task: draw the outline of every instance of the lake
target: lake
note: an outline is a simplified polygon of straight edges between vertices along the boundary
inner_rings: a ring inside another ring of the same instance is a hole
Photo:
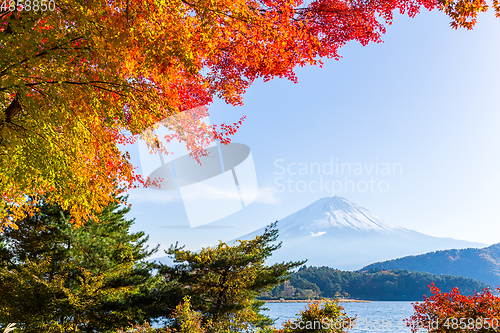
[[[357,314],[357,323],[356,327],[348,331],[354,333],[369,332],[378,333],[410,332],[410,328],[403,324],[403,319],[411,316],[413,312],[412,302],[396,301],[388,301],[384,302],[380,301],[379,302],[359,303],[349,302],[351,303],[340,303],[344,308],[347,315],[351,317]],[[270,310],[263,313],[276,320],[276,328],[282,327],[280,325],[293,317],[306,307],[308,303],[266,303],[264,306]]]

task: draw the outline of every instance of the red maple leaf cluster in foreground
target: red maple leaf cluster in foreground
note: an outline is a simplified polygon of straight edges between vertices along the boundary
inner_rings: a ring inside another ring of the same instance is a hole
[[[490,290],[486,289],[469,296],[461,295],[456,287],[450,293],[442,292],[433,283],[429,286],[432,294],[430,297],[424,297],[424,302],[415,302],[414,307],[415,312],[410,318],[406,319],[407,325],[411,327],[412,332],[416,332],[420,329],[425,329],[435,333],[456,332],[498,332],[500,329],[500,297],[493,295]]]

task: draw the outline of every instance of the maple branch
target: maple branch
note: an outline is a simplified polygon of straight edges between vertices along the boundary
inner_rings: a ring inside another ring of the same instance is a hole
[[[5,116],[5,120],[1,122],[3,122],[12,124],[12,120],[15,115],[16,115],[23,110],[18,100],[17,95],[12,102],[10,104],[4,111]]]
[[[10,127],[18,128],[19,129],[25,132],[27,132],[25,128],[12,122],[12,119],[18,114],[22,111],[22,108],[17,97],[17,95],[12,102],[10,104],[4,111],[5,119],[0,119],[0,145],[2,145],[4,140],[3,134],[3,130],[6,125]]]
[[[248,20],[243,18],[233,16],[223,11],[212,9],[208,8],[209,11],[216,13],[221,14],[228,17],[232,19],[236,19],[246,23],[248,23]],[[195,10],[197,10],[197,5],[184,0],[181,0],[181,3],[182,2]],[[207,10],[207,8],[203,8],[203,10]]]
[[[79,36],[72,39],[60,45],[57,45],[47,50],[41,52],[34,55],[34,57],[40,57],[45,55],[52,51],[56,50],[71,49],[76,49],[74,50],[83,49],[87,49],[85,48],[64,48],[63,46],[67,44],[78,40],[83,39],[83,36]],[[16,63],[11,65],[6,68],[0,72],[0,77],[1,77],[7,74],[7,71],[16,66],[21,65],[28,61],[29,59],[30,58],[26,58]]]
[[[113,93],[117,94],[120,96],[125,97],[126,95],[115,90],[105,88],[96,84],[101,84],[110,85],[118,87],[125,87],[134,88],[131,86],[127,86],[120,84],[110,82],[100,81],[77,82],[73,81],[47,81],[43,82],[28,83],[23,85],[17,85],[9,87],[4,87],[0,88],[0,92],[17,87],[22,87],[20,86],[32,88],[36,86],[47,84],[59,84],[82,85],[89,85],[96,88]]]
[[[47,99],[47,95],[43,93],[44,92],[39,90],[39,89],[32,87],[32,91],[33,90],[35,91],[46,99]]]
[[[20,130],[25,133],[27,132],[27,129],[23,127],[20,125],[16,124],[12,122],[7,123],[8,125],[8,126],[16,128]],[[2,127],[3,129],[3,126]],[[2,139],[3,141],[3,138]]]
[[[0,15],[0,18],[2,18],[10,13],[10,11],[8,10],[4,12]]]
[[[129,23],[129,4],[130,4],[129,0],[127,0],[126,5],[126,15],[127,23]]]

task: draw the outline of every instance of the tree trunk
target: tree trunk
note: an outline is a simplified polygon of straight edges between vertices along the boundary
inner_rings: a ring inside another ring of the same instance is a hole
[[[4,114],[5,112],[5,122],[8,123],[12,123],[12,118],[13,120],[14,116],[18,114],[22,109],[21,105],[19,103],[17,96],[16,96],[9,106],[5,109]]]

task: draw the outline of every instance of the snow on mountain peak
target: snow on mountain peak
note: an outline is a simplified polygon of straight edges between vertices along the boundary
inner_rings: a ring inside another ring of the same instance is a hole
[[[284,261],[308,259],[308,265],[319,266],[328,266],[345,270],[358,269],[371,263],[405,256],[418,254],[445,249],[458,248],[483,247],[484,244],[475,243],[447,238],[438,238],[393,225],[378,217],[362,207],[353,203],[342,197],[335,196],[320,199],[306,207],[278,221],[277,226],[282,247],[269,259],[269,263],[275,263]],[[263,233],[265,228],[261,228],[238,239],[252,239]]]
[[[485,245],[448,238],[438,238],[393,225],[378,217],[362,207],[353,203],[342,197],[335,196],[320,199],[306,207],[278,221],[277,226],[282,247],[269,259],[269,263],[275,263],[284,261],[308,259],[308,265],[319,266],[328,266],[345,270],[358,269],[371,263],[411,255],[419,254],[443,249],[476,247]],[[265,231],[261,228],[238,239],[252,239]]]
[[[326,233],[326,229],[332,228],[347,229],[358,231],[368,231],[389,232],[404,229],[391,224],[376,216],[369,211],[360,206],[353,203],[342,197],[336,196],[332,197],[326,197],[319,200],[299,211],[279,221],[279,227],[281,231],[303,230],[309,233],[314,237],[320,232]]]

